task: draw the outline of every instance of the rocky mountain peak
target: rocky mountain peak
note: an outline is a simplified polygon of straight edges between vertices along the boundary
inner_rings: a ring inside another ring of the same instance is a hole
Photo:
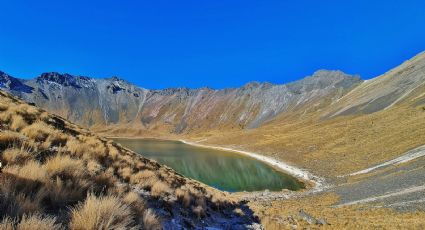
[[[38,78],[37,76],[36,81],[39,83],[51,82],[56,83],[63,86],[69,86],[77,88],[88,87],[89,87],[92,80],[91,78],[82,76],[75,76],[67,73],[63,74],[55,72],[48,72],[46,73],[42,73]]]
[[[265,89],[266,89],[270,87],[274,85],[268,82],[264,82],[252,81],[250,82],[249,82],[242,86],[241,88],[245,90],[248,89],[260,88]]]
[[[33,89],[32,87],[28,86],[20,81],[20,80],[11,76],[4,72],[0,71],[0,88],[2,88],[13,91],[28,93],[31,93]]]
[[[319,78],[333,79],[352,78],[356,78],[360,79],[360,76],[358,75],[353,75],[347,74],[342,71],[338,70],[330,70],[322,69],[313,73],[312,77]]]

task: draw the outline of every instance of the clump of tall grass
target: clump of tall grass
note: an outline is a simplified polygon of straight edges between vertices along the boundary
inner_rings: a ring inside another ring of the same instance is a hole
[[[5,230],[31,230],[35,229],[40,230],[59,230],[64,228],[61,224],[56,223],[57,221],[55,217],[47,216],[43,216],[40,214],[33,214],[31,215],[24,215],[20,221],[12,219],[13,218],[8,217],[2,220],[0,224],[0,229]]]
[[[121,202],[118,198],[113,196],[97,197],[93,195],[89,195],[84,203],[79,204],[76,208],[72,209],[71,214],[71,220],[70,227],[73,229],[84,229],[88,230],[107,229],[137,229],[134,221],[134,217],[130,210],[129,206]]]

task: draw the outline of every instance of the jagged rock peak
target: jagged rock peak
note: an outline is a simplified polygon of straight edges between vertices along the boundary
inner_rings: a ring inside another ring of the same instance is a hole
[[[330,70],[322,69],[314,72],[312,76],[317,78],[318,77],[332,78],[339,77],[344,77],[359,78],[360,80],[360,76],[358,75],[351,75],[344,72],[340,70]]]
[[[2,71],[0,71],[0,88],[3,88],[9,90],[27,93],[31,93],[33,89],[33,88],[23,83],[18,79],[13,77],[6,73]]]
[[[179,87],[177,88],[168,88],[161,90],[156,90],[153,92],[160,94],[158,95],[167,96],[176,95],[185,97],[193,95],[197,92],[197,89],[192,89],[185,87]]]
[[[36,79],[37,82],[53,82],[59,84],[63,86],[70,86],[78,88],[84,87],[88,87],[90,85],[88,85],[92,80],[92,78],[83,76],[76,76],[66,73],[62,74],[57,72],[46,72],[48,73],[43,73],[38,77]]]
[[[260,82],[256,81],[252,81],[250,82],[249,82],[242,86],[242,89],[246,89],[259,88],[268,88],[272,86],[273,86],[273,84],[268,82]]]
[[[123,79],[118,76],[113,76],[105,79],[111,81],[116,82],[123,82],[128,84],[129,82]]]

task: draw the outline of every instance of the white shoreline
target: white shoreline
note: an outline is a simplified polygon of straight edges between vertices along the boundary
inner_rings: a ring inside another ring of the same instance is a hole
[[[324,187],[324,179],[316,176],[305,170],[289,165],[288,164],[270,157],[264,156],[256,153],[240,150],[224,147],[206,145],[188,141],[180,139],[181,142],[190,145],[194,146],[199,147],[214,149],[226,151],[233,152],[245,155],[263,162],[281,170],[297,178],[314,183],[313,190],[322,190]]]

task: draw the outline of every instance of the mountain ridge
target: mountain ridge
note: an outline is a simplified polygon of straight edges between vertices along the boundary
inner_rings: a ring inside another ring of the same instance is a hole
[[[26,80],[10,77],[33,90],[24,92],[18,90],[20,88],[2,87],[27,101],[38,105],[75,122],[88,126],[114,124],[127,124],[140,119],[141,127],[149,129],[167,124],[174,126],[169,132],[181,133],[193,129],[198,129],[197,125],[211,119],[215,121],[209,128],[229,127],[234,128],[254,128],[289,108],[298,106],[319,97],[335,94],[340,94],[352,86],[361,82],[360,76],[354,75],[349,75],[339,71],[319,70],[312,75],[298,81],[279,85],[266,82],[249,82],[238,88],[213,89],[205,87],[196,89],[184,88],[169,88],[161,90],[151,90],[139,87],[127,81],[116,77],[106,78],[92,78],[54,72],[44,73],[34,79]],[[197,107],[204,107],[204,111],[200,110],[193,112]],[[92,98],[91,102],[87,102],[84,98]]]

